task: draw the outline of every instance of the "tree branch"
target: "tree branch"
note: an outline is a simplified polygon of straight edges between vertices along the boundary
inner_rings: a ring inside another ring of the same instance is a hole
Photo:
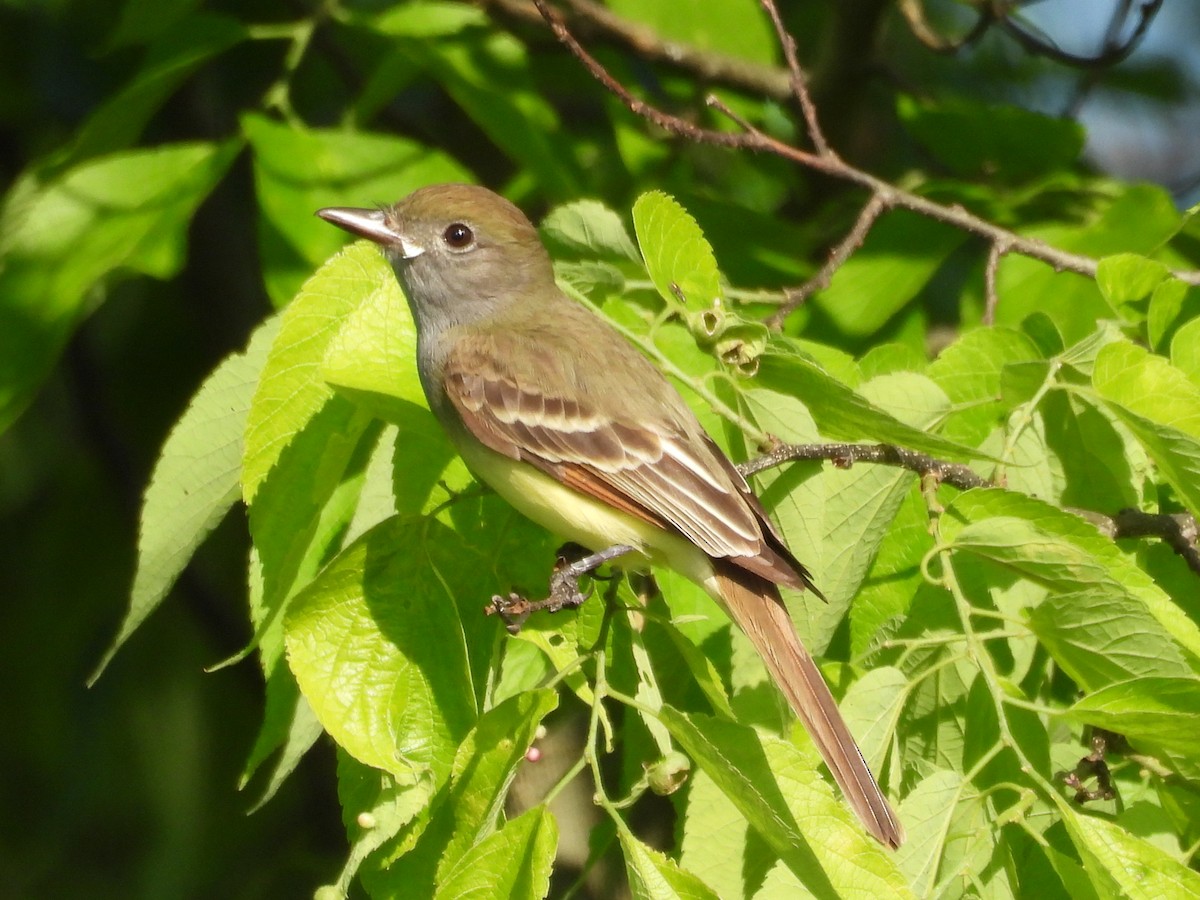
[[[966,34],[959,38],[949,39],[937,33],[925,17],[924,3],[920,0],[900,0],[898,5],[901,15],[905,18],[912,33],[925,47],[938,53],[953,54],[979,40],[994,23],[991,4],[984,4],[979,10],[979,18]]]
[[[868,205],[881,204],[885,208],[899,207],[941,222],[984,239],[990,246],[1000,248],[995,254],[1015,253],[1046,263],[1059,272],[1067,271],[1095,279],[1098,263],[1095,258],[1058,249],[1040,240],[1012,232],[974,214],[960,204],[945,205],[898,187],[844,161],[824,143],[803,74],[797,62],[796,73],[789,76],[793,93],[804,114],[817,151],[812,152],[785,143],[762,132],[744,119],[735,115],[715,97],[708,97],[708,105],[726,115],[743,129],[740,133],[704,128],[637,98],[583,47],[568,27],[561,13],[546,0],[532,1],[556,36],[596,79],[634,113],[668,132],[692,141],[745,150],[770,153],[815,171],[865,188],[872,195]],[[1200,271],[1172,271],[1175,277],[1191,285],[1200,285]],[[760,0],[773,22],[781,22],[774,0]],[[789,67],[795,61],[793,52],[789,58]]]
[[[789,83],[793,94],[800,106],[810,137],[816,150],[824,157],[834,154],[824,136],[818,120],[816,110],[807,87],[807,78],[798,61],[796,42],[792,36],[786,29],[777,8],[773,3],[763,4],[771,20],[778,40],[783,50],[789,73]]]
[[[745,477],[794,461],[828,461],[840,468],[847,469],[857,462],[881,464],[908,470],[922,477],[933,477],[938,483],[951,485],[959,490],[995,486],[994,482],[979,475],[966,465],[944,461],[926,454],[887,444],[826,443],[822,444],[782,444],[769,452],[735,467]],[[1127,507],[1113,517],[1090,510],[1074,509],[1068,510],[1090,522],[1111,539],[1154,537],[1166,542],[1194,573],[1200,576],[1200,526],[1191,514],[1154,514]]]
[[[942,483],[951,485],[961,490],[988,486],[992,483],[963,464],[947,462],[926,454],[886,444],[824,443],[820,444],[783,444],[764,454],[737,466],[740,473],[747,477],[790,461],[809,460],[831,461],[839,468],[849,468],[856,462],[871,462],[905,469],[923,476],[932,475]]]
[[[786,299],[779,309],[765,320],[767,327],[775,329],[781,328],[786,317],[806,302],[809,296],[827,287],[831,281],[833,275],[862,244],[875,221],[888,208],[885,199],[874,194],[861,211],[849,233],[829,253],[827,261],[816,274],[799,287],[786,291]]]
[[[1064,65],[1078,68],[1097,69],[1112,66],[1127,58],[1140,42],[1153,19],[1162,5],[1162,0],[1141,0],[1137,10],[1138,19],[1127,37],[1121,38],[1120,33],[1130,10],[1131,0],[1124,0],[1115,9],[1102,49],[1097,54],[1088,56],[1072,54],[1057,47],[1046,38],[1033,33],[1012,19],[1004,6],[998,14],[993,8],[994,21],[1028,53],[1042,56]],[[993,0],[993,7],[1000,6]]]

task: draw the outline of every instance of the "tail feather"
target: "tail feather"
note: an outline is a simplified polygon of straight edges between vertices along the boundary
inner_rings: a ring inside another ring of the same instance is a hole
[[[811,736],[852,808],[873,836],[890,847],[897,848],[904,839],[903,828],[877,784],[813,659],[799,640],[775,585],[728,562],[715,560],[715,578],[721,601],[734,621],[747,635],[764,661],[772,677]]]

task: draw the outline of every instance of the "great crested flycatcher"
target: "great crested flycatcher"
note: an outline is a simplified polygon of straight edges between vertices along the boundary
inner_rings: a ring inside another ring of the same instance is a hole
[[[390,207],[378,209],[328,208],[317,212],[324,220],[380,244],[402,285],[416,323],[419,376],[431,409],[470,468],[513,506],[554,533],[597,551],[616,545],[633,547],[637,565],[663,564],[702,586],[744,631],[814,741],[856,814],[875,838],[895,848],[903,839],[903,829],[878,787],[814,661],[798,639],[775,585],[815,589],[804,566],[794,557],[748,485],[664,376],[603,319],[563,294],[556,285],[550,258],[528,218],[510,202],[481,187],[450,184],[424,187]]]

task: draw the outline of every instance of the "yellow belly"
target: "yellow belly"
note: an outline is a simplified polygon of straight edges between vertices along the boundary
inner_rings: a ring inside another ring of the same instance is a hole
[[[459,450],[471,470],[521,513],[553,533],[596,552],[617,544],[632,546],[638,556],[618,558],[613,564],[630,568],[644,568],[647,563],[667,566],[707,589],[713,569],[706,555],[683,537],[665,531],[564,485],[530,465],[507,458],[478,443],[464,441]]]

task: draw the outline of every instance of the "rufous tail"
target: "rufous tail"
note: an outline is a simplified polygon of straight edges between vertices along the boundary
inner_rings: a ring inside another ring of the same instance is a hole
[[[904,831],[890,805],[883,795],[846,724],[824,679],[811,656],[800,642],[775,585],[726,561],[714,560],[716,584],[723,604],[733,620],[746,634],[766,664],[767,669],[812,738],[851,807],[874,837],[893,849],[904,841]]]

